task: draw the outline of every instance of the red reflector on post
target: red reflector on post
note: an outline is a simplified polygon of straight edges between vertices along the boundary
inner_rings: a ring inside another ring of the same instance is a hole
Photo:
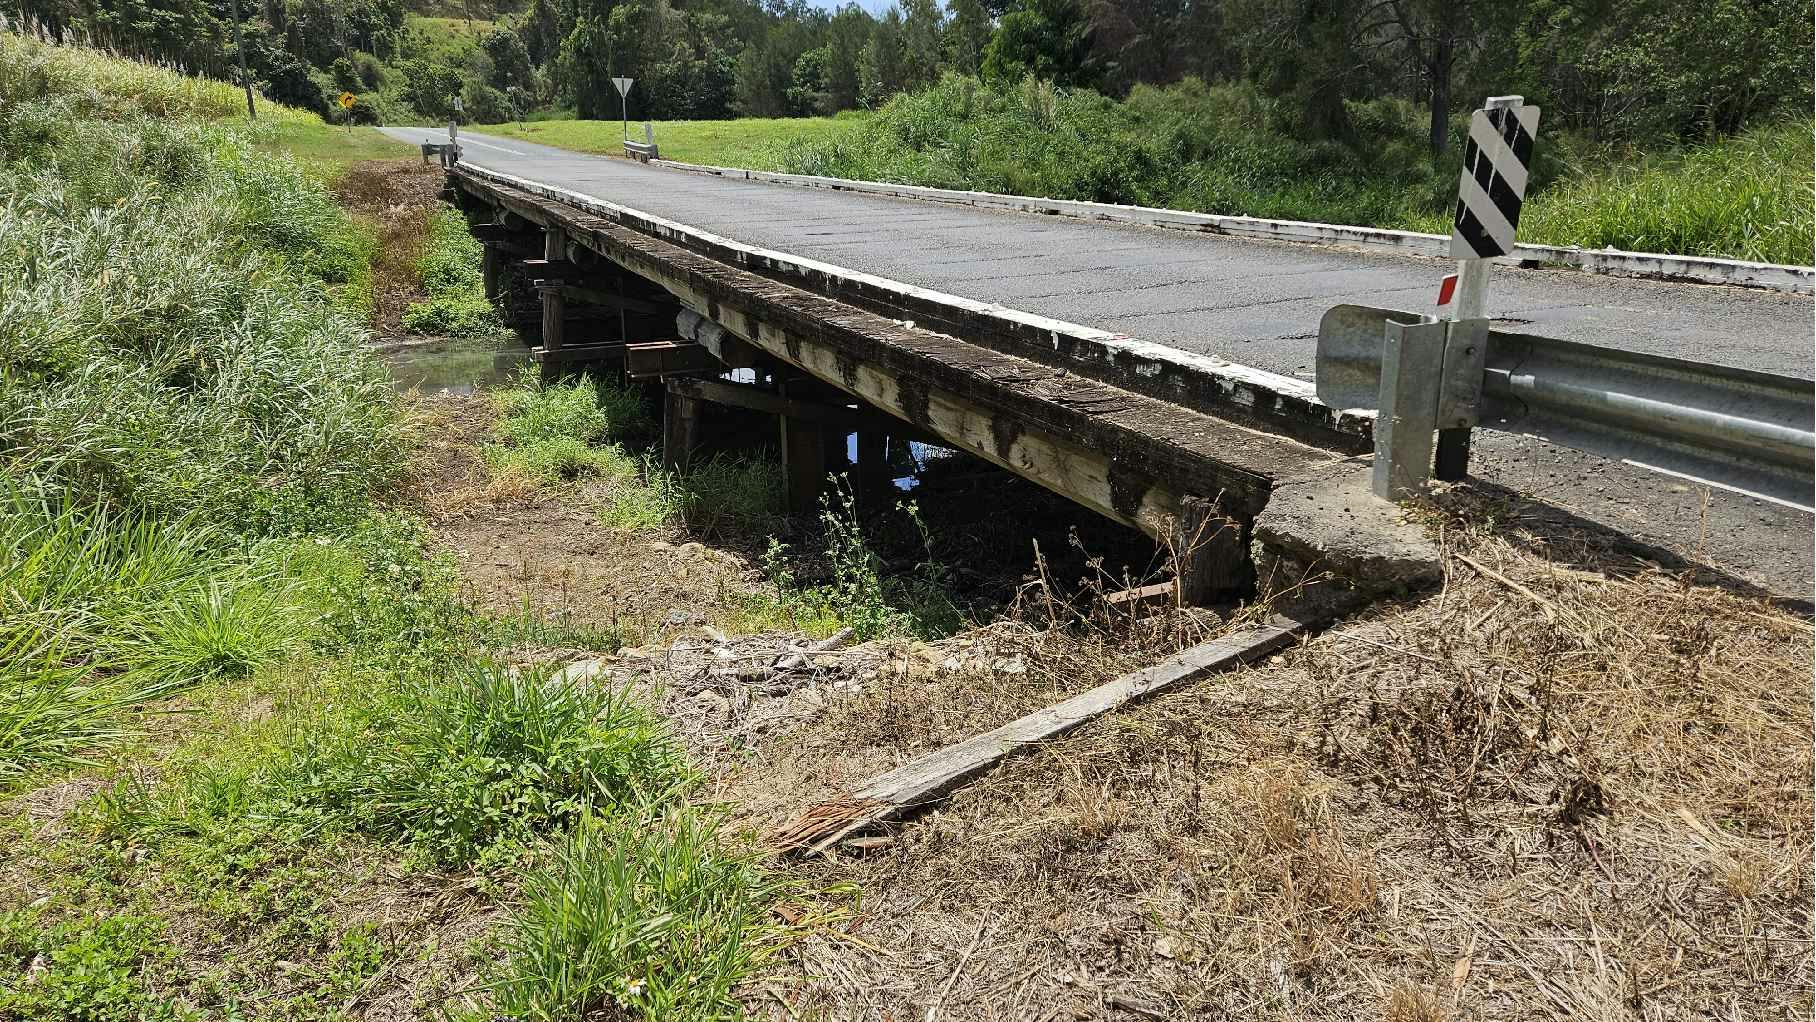
[[[1444,277],[1441,284],[1437,305],[1442,306],[1449,305],[1454,296],[1458,279],[1458,274],[1452,274]]]

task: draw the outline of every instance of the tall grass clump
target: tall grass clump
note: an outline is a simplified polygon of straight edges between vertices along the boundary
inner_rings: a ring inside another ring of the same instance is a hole
[[[0,282],[0,457],[14,476],[30,475],[85,500],[115,503],[164,518],[200,511],[247,534],[302,530],[349,519],[399,466],[398,421],[385,371],[366,350],[358,315],[329,297],[359,257],[336,245],[350,225],[325,192],[294,166],[256,155],[240,140],[218,129],[159,122],[39,124],[41,110],[29,103],[0,115]]]
[[[502,325],[496,310],[484,293],[481,268],[482,248],[459,212],[446,205],[436,208],[427,219],[427,236],[416,268],[424,291],[430,296],[426,301],[411,304],[402,317],[403,327],[413,333],[447,336],[482,336],[499,331]]]
[[[0,30],[0,107],[24,97],[78,97],[86,105],[86,116],[108,117],[137,114],[163,118],[187,117],[201,119],[240,117],[245,114],[245,94],[237,85],[76,45],[58,45]],[[282,123],[319,122],[317,115],[258,98],[257,109],[260,119]]]
[[[763,876],[751,856],[732,845],[712,816],[685,807],[673,806],[641,813],[588,817],[558,846],[549,861],[525,879],[520,903],[503,929],[504,959],[491,970],[495,1011],[507,1016],[544,1022],[627,1016],[692,1022],[742,1017],[737,992],[778,949],[782,933],[767,915],[777,885]]]
[[[1816,241],[1816,216],[1812,196],[1815,122],[1807,118],[1755,128],[1732,137],[1661,154],[1628,157],[1590,149],[1578,157],[1582,164],[1562,183],[1538,195],[1528,205],[1521,224],[1521,239],[1538,243],[1732,258],[1810,266]]]
[[[290,584],[260,560],[265,538],[345,530],[367,513],[373,496],[400,468],[399,422],[386,374],[363,346],[362,313],[371,242],[321,185],[290,161],[258,154],[243,133],[215,124],[157,119],[151,115],[208,116],[184,77],[92,53],[0,38],[0,377],[0,739],[0,773],[14,775],[70,761],[133,731],[124,709],[193,684],[250,677],[316,640],[315,619],[295,603]]]
[[[462,865],[513,854],[540,836],[562,832],[590,810],[608,811],[666,801],[690,784],[692,776],[664,727],[624,690],[580,684],[554,676],[547,669],[523,671],[483,662],[440,675],[411,677],[367,706],[352,726],[300,744],[285,768],[295,801],[328,809],[375,834],[405,840],[432,862]]]

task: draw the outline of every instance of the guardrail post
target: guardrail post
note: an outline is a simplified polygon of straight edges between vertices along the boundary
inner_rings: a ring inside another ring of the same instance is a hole
[[[1386,322],[1378,413],[1375,425],[1375,453],[1372,482],[1372,491],[1382,499],[1401,500],[1418,494],[1430,479],[1440,391],[1442,385],[1447,324],[1435,320],[1413,324]]]
[[[1434,474],[1439,480],[1454,481],[1465,478],[1470,454],[1472,429],[1480,420],[1480,407],[1490,322],[1485,317],[1455,320],[1447,324],[1437,415],[1438,431]]]

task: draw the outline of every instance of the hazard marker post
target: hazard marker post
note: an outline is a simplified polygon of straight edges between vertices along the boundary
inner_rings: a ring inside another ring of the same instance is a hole
[[[1486,312],[1486,292],[1491,260],[1513,254],[1540,111],[1518,96],[1493,97],[1473,115],[1460,180],[1451,247],[1459,272],[1444,279],[1437,304],[1445,316],[1418,316],[1414,322],[1388,321],[1382,344],[1372,489],[1382,499],[1401,500],[1416,495],[1434,475],[1441,480],[1462,479],[1467,471],[1472,430],[1479,420],[1490,321]]]
[[[1469,460],[1472,428],[1477,422],[1489,320],[1486,310],[1487,283],[1493,259],[1513,254],[1538,127],[1539,107],[1525,105],[1521,96],[1490,97],[1481,109],[1473,112],[1459,182],[1459,191],[1452,233],[1451,254],[1459,263],[1455,279],[1447,278],[1438,303],[1450,313],[1438,421],[1438,435],[1434,476],[1450,482],[1465,477]]]

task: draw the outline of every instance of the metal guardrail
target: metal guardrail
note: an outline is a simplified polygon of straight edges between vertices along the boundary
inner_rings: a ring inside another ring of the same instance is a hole
[[[1529,335],[1489,330],[1475,426],[1529,436],[1666,474],[1807,510],[1816,509],[1816,383],[1807,380]],[[1320,326],[1316,385],[1320,400],[1339,408],[1374,408],[1383,400],[1383,350],[1390,323],[1397,334],[1437,323],[1413,313],[1343,304],[1328,311]]]
[[[659,147],[653,142],[638,142],[627,139],[623,143],[626,156],[646,163],[653,159],[659,159]]]

